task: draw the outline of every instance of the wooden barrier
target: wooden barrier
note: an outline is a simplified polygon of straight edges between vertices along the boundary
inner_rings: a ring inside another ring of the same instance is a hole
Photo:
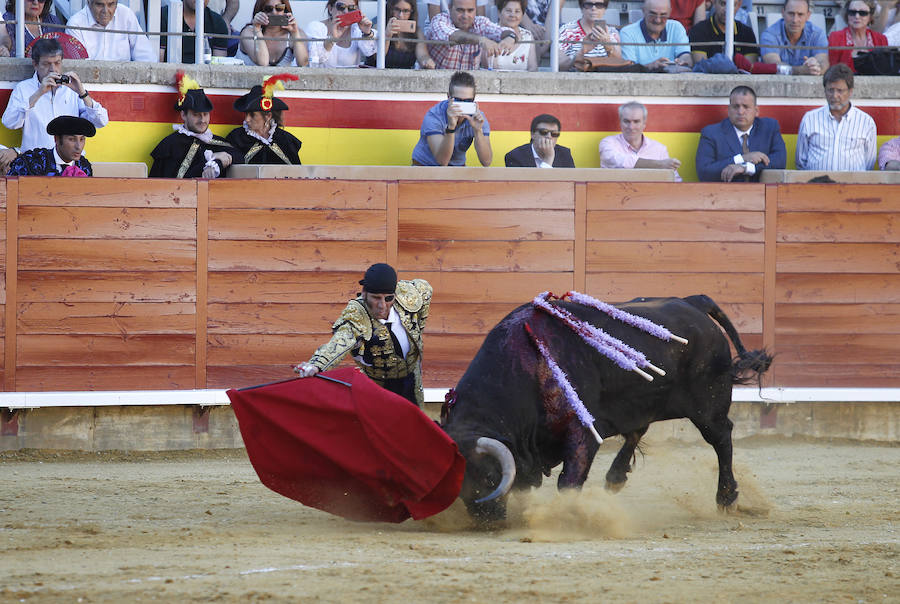
[[[381,167],[381,178],[251,180],[67,179],[37,178],[6,179],[0,186],[0,218],[3,222],[0,367],[5,391],[184,389],[242,386],[291,376],[288,364],[305,359],[326,337],[343,304],[360,289],[356,282],[370,263],[387,260],[405,277],[421,276],[434,284],[435,294],[426,337],[425,386],[453,386],[489,329],[510,310],[542,291],[578,290],[612,302],[643,296],[709,294],[730,314],[748,347],[768,346],[778,354],[768,384],[780,386],[898,386],[897,340],[900,325],[899,190],[889,185],[734,184],[495,180],[502,168],[483,181],[403,180]]]

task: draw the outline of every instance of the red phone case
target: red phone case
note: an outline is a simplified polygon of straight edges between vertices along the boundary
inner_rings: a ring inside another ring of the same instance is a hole
[[[361,21],[363,16],[360,10],[356,10],[351,12],[338,15],[338,22],[342,27],[346,27]]]

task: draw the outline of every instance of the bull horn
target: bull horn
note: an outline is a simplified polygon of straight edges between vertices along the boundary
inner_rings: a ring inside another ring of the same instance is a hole
[[[483,455],[488,455],[496,459],[501,464],[502,477],[500,483],[492,493],[482,498],[475,500],[475,503],[482,503],[494,500],[507,494],[511,487],[514,481],[516,473],[515,460],[510,450],[501,442],[495,439],[487,437],[480,437],[476,442],[475,453],[480,456]]]

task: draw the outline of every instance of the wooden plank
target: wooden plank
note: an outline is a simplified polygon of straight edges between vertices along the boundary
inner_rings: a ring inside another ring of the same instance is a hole
[[[195,274],[188,272],[173,272],[167,271],[118,273],[69,271],[65,272],[37,271],[24,271],[18,274],[18,302],[62,302],[66,303],[85,302],[195,302]]]
[[[778,362],[800,364],[862,365],[891,363],[897,360],[897,338],[895,334],[806,334],[778,335],[776,339],[776,349],[778,356]]]
[[[779,273],[776,280],[776,302],[786,303],[900,303],[900,275],[892,274],[848,274],[839,276],[832,274],[815,274]]]
[[[573,258],[574,254],[573,243],[568,241],[416,241],[401,240],[399,244],[399,258],[398,267],[413,272],[421,270],[468,271],[506,271],[517,272],[562,270],[567,271],[574,270]]]
[[[573,212],[568,210],[530,210],[510,209],[505,211],[489,210],[416,209],[412,210],[399,210],[399,239],[404,240],[479,240],[496,241],[525,240],[572,240],[574,236]]]
[[[18,366],[94,366],[165,365],[194,365],[194,335],[138,335],[125,337],[104,335],[32,335],[22,334],[17,337]]]
[[[763,274],[700,273],[630,273],[614,272],[592,273],[587,274],[587,289],[586,293],[611,303],[624,301],[639,297],[663,297],[672,296],[683,297],[702,293],[711,297],[720,305],[727,303],[754,303],[761,304],[763,300]]]
[[[467,334],[484,336],[503,318],[526,300],[522,300],[518,303],[493,303],[489,302],[473,303],[460,302],[456,303],[436,303],[432,304],[425,332],[427,338],[434,334]]]
[[[208,305],[208,321],[207,326],[209,334],[315,334],[325,340],[330,337],[332,324],[338,318],[346,302],[327,304],[302,304],[280,303],[244,304],[223,304],[217,303]]]
[[[900,213],[900,198],[897,194],[897,185],[845,184],[781,184],[779,188],[779,212],[809,211],[862,213],[877,212]]]
[[[587,212],[587,241],[597,240],[614,241],[725,241],[764,242],[764,214],[760,212],[728,211],[678,211],[661,210],[657,211],[623,211],[614,213],[591,211]]]
[[[195,321],[194,303],[71,303],[49,302],[19,304],[17,314],[17,330],[23,334],[120,334],[124,336],[144,334],[193,334]]]
[[[838,242],[845,243],[868,242],[900,242],[900,217],[892,213],[863,213],[855,214],[835,212],[792,212],[778,214],[777,237],[778,242]]]
[[[23,206],[19,212],[20,238],[115,239],[180,239],[193,240],[196,235],[195,211],[191,209],[147,208],[119,207],[114,208],[100,207],[65,207]]]
[[[24,206],[46,206],[75,207],[80,206],[146,208],[196,208],[196,186],[192,180],[169,179],[123,178],[95,178],[66,181],[65,186],[60,186],[59,179],[51,177],[34,177],[20,180],[20,204]]]
[[[780,243],[777,247],[777,272],[782,273],[838,273],[842,274],[863,273],[897,273],[900,262],[900,246],[893,243]]]
[[[536,295],[543,291],[565,292],[573,289],[572,273],[562,272],[511,273],[495,272],[434,272],[422,271],[417,276],[429,281],[434,288],[433,300],[435,304],[467,302],[478,303],[510,303],[517,306],[532,299]]]
[[[586,199],[587,195],[585,183],[575,183],[574,233],[574,261],[573,290],[584,291],[587,266],[587,234],[587,203]]]
[[[291,364],[308,359],[318,347],[326,342],[329,338],[313,334],[209,334],[207,341],[207,361],[210,366],[243,365],[281,365],[289,368]]]
[[[18,262],[17,248],[18,231],[19,179],[5,179],[6,189],[6,221],[4,230],[5,234],[5,263],[3,296],[4,310],[4,360],[3,391],[14,391],[16,387],[16,342],[17,338],[16,323],[16,304],[19,297]]]
[[[566,182],[527,182],[509,181],[479,182],[449,181],[414,182],[402,181],[398,185],[398,202],[402,217],[404,210],[415,209],[451,209],[455,210],[470,209],[501,209],[574,210],[574,184]]]
[[[399,219],[398,194],[398,186],[396,182],[390,182],[386,184],[386,238],[385,261],[392,266],[396,267],[398,259],[398,235],[399,231],[398,227]]]
[[[289,179],[241,180],[221,179],[210,182],[210,209],[236,209],[240,208],[257,209],[269,208],[300,209],[304,208],[349,210],[356,209],[383,210],[386,206],[386,193],[384,181]]]
[[[23,271],[29,270],[80,271],[195,271],[196,247],[194,241],[170,240],[69,239],[22,239],[19,243],[19,269]]]
[[[822,334],[900,334],[900,304],[777,304],[775,308],[776,324],[776,333],[781,335]]]
[[[49,367],[22,367],[18,369],[17,387],[21,391],[150,390],[192,389],[194,382],[194,365],[176,366],[147,366],[133,365],[125,367],[67,366]]]
[[[5,194],[4,197],[4,203],[0,211],[0,225],[6,225],[7,219],[7,213],[5,199]],[[0,228],[0,241],[6,241],[7,237],[6,228]],[[6,189],[5,182],[6,181],[0,180],[4,193]]]
[[[195,383],[194,388],[205,388],[207,374],[206,351],[208,312],[208,250],[209,240],[208,236],[209,196],[209,180],[197,180],[196,245],[196,281],[197,285],[196,294],[197,301],[196,306],[194,343],[195,357],[194,363],[195,375]]]
[[[385,243],[380,241],[246,241],[214,240],[209,242],[209,270],[216,271],[351,271],[385,260]]]
[[[446,361],[439,359],[426,359],[423,363],[423,385],[427,388],[444,388],[456,386],[468,367],[470,361]]]
[[[292,371],[289,364],[280,363],[273,365],[227,365],[223,366],[209,365],[207,375],[207,387],[219,389],[239,388],[297,377]],[[351,366],[346,364],[342,366]]]
[[[605,271],[666,272],[730,272],[739,273],[762,272],[764,267],[764,245],[760,243],[722,242],[634,242],[592,241],[587,243],[587,270],[591,272]]]
[[[0,181],[0,210],[5,210],[7,206],[7,189],[6,184],[7,182],[5,178]]]
[[[666,183],[590,182],[587,185],[587,211],[604,210],[729,210],[760,211],[764,210],[764,185],[752,183],[724,187],[720,184],[706,183]]]
[[[818,387],[898,388],[898,375],[900,375],[900,365],[895,364],[850,365],[841,363],[833,364],[801,364],[785,363],[779,357],[776,361],[779,367],[777,385],[784,387],[808,387],[812,384]]]
[[[332,303],[336,300],[348,300],[354,297],[361,289],[358,283],[368,265],[361,266],[354,272],[213,272],[209,274],[208,290],[210,303],[264,303],[268,302],[281,303]]]
[[[765,232],[763,302],[763,347],[771,351],[774,347],[776,338],[775,334],[776,324],[775,308],[777,269],[776,240],[778,221],[778,187],[773,185],[766,185],[765,192],[766,209],[765,214]],[[775,367],[766,373],[762,378],[761,384],[767,386],[777,383],[779,368]]]
[[[267,240],[341,240],[352,241],[367,240],[386,241],[386,213],[381,210],[264,210],[239,209],[235,210],[209,210],[209,239]]]

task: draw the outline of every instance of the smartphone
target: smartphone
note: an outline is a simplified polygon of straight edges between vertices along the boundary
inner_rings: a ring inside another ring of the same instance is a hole
[[[412,20],[396,20],[395,22],[398,27],[398,31],[402,33],[414,33],[416,30],[416,21]]]
[[[289,16],[286,14],[268,14],[268,21],[269,25],[276,26],[287,26],[289,21]]]
[[[474,115],[477,110],[477,104],[474,102],[456,102],[455,104],[459,107],[464,115]]]
[[[347,27],[353,24],[361,21],[363,17],[361,11],[357,10],[350,12],[341,14],[337,17],[339,25],[343,27]]]
[[[599,26],[599,27],[605,31],[607,31],[608,30],[606,21],[601,19],[594,22]]]

